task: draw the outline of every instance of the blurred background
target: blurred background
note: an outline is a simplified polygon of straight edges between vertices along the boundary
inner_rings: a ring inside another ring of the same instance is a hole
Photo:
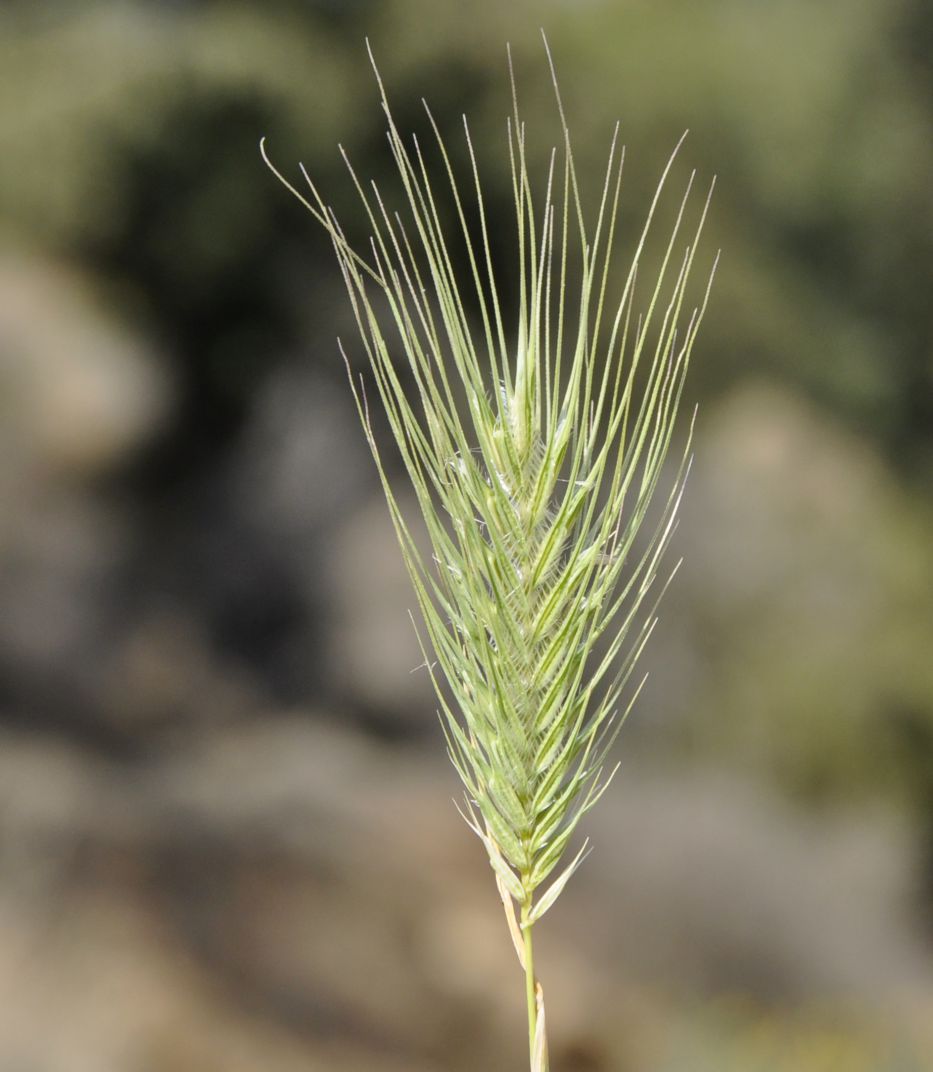
[[[461,112],[469,113],[497,232],[508,236],[506,40],[511,40],[532,153],[544,161],[556,131],[539,25],[548,29],[590,198],[596,196],[614,119],[628,147],[623,211],[634,228],[676,137],[691,128],[675,178],[720,176],[703,252],[725,251],[688,389],[700,408],[695,462],[676,548],[686,557],[645,660],[653,675],[617,746],[623,769],[587,828],[597,848],[540,931],[554,1072],[920,1072],[933,1067],[933,14],[927,0],[662,0],[439,3],[435,0],[83,0],[5,0],[0,9],[0,1071],[5,1072],[402,1072],[523,1068],[523,988],[485,857],[449,802],[457,794],[407,611],[413,603],[349,397],[335,337],[355,337],[329,242],[259,160],[259,136],[289,176],[301,160],[344,220],[355,212],[337,141],[365,176],[389,176],[382,118],[363,40],[369,35],[403,130],[426,130],[420,99],[427,96],[462,165]]]

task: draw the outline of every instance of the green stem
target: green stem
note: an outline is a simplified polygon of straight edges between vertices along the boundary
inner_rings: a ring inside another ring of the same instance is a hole
[[[533,1059],[537,1025],[537,1013],[536,982],[534,968],[532,933],[533,926],[529,921],[531,904],[530,900],[522,906],[521,915],[521,924],[524,942],[524,958],[529,1042],[529,1059],[531,1072],[535,1072],[533,1065]]]

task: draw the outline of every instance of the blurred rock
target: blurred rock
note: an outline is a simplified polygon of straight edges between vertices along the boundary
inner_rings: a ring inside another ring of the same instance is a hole
[[[419,640],[427,642],[416,599],[384,500],[379,496],[372,498],[337,530],[325,551],[333,598],[333,615],[329,641],[329,663],[341,694],[370,712],[384,731],[422,734],[437,725],[432,713],[437,706]],[[420,531],[416,502],[404,493],[401,498],[414,532]]]
[[[101,490],[106,478],[116,476],[159,429],[171,406],[172,388],[155,351],[102,306],[86,277],[61,262],[19,252],[0,257],[0,603],[0,678],[7,718],[89,726],[101,683],[95,677],[113,650],[133,537],[133,518],[129,503],[116,501]]]
[[[684,771],[660,778],[621,772],[617,789],[591,818],[596,848],[585,893],[600,900],[593,912],[616,911],[618,927],[587,952],[626,964],[639,978],[657,977],[696,992],[734,993],[765,1002],[796,1004],[825,1000],[871,1004],[880,992],[890,996],[929,991],[933,970],[913,902],[915,836],[908,821],[892,810],[866,808],[816,817],[791,806],[778,795],[726,771]]]
[[[728,755],[779,781],[792,792],[821,797],[879,789],[904,792],[897,712],[906,709],[933,726],[933,628],[928,597],[933,570],[933,516],[900,487],[875,453],[817,409],[775,387],[759,384],[740,388],[700,418],[699,439],[675,548],[686,560],[661,610],[661,623],[646,655],[654,674],[634,720],[640,731],[706,750],[722,763]]]
[[[275,373],[257,401],[250,423],[230,463],[238,501],[249,505],[256,528],[279,542],[283,552],[306,559],[308,546],[372,493],[375,472],[357,415],[349,386],[302,360]],[[335,368],[339,357],[335,343],[333,357]]]
[[[212,588],[206,599],[246,619],[239,645],[245,656],[263,659],[263,672],[289,703],[308,697],[341,696],[343,681],[333,666],[330,635],[340,591],[331,560],[336,536],[372,494],[375,473],[348,387],[337,378],[324,375],[302,357],[273,374],[256,402],[249,424],[227,462],[222,486],[228,513],[222,532],[211,526],[213,546],[222,553],[208,553],[201,576],[211,578]],[[280,627],[270,624],[267,637],[261,623],[278,615]]]
[[[8,252],[0,258],[0,434],[3,448],[0,465],[7,481],[13,468],[21,479],[46,476],[69,479],[94,477],[122,462],[156,430],[168,411],[172,388],[151,347],[104,311],[98,296],[93,295],[86,276],[57,262]]]

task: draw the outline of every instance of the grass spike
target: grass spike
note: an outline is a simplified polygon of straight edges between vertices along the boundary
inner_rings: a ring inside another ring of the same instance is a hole
[[[404,201],[400,210],[374,185],[363,183],[340,148],[370,236],[367,246],[355,249],[302,165],[305,191],[286,179],[260,147],[268,167],[330,237],[398,462],[407,474],[432,550],[426,555],[397,496],[394,468],[376,440],[364,381],[355,377],[341,343],[352,394],[426,629],[418,641],[435,692],[447,751],[466,791],[460,814],[485,847],[526,982],[530,1069],[547,1072],[544,1002],[534,965],[533,927],[557,900],[588,853],[587,841],[553,878],[580,821],[606,790],[618,766],[606,773],[609,752],[645,681],[633,684],[633,669],[654,628],[658,604],[676,571],[662,571],[690,466],[693,420],[680,459],[668,464],[692,349],[708,303],[718,253],[698,306],[684,304],[713,189],[711,184],[688,245],[679,246],[695,178],[687,180],[646,304],[637,306],[634,283],[685,133],[663,169],[619,288],[612,294],[625,147],[613,130],[591,235],[553,56],[543,39],[561,131],[539,188],[533,185],[511,49],[506,48],[512,108],[506,122],[517,256],[514,266],[496,263],[477,153],[465,115],[462,128],[470,171],[462,187],[437,119],[424,103],[431,139],[406,142],[397,128],[382,78],[366,41]],[[508,310],[499,283],[511,269],[517,275],[517,309]],[[445,208],[452,211],[453,234],[444,233]]]

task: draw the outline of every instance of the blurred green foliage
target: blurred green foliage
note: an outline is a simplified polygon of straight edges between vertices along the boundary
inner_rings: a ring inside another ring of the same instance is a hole
[[[336,199],[345,186],[336,176],[336,141],[343,140],[367,173],[380,174],[378,116],[362,44],[368,32],[402,116],[417,112],[422,91],[452,129],[467,110],[481,144],[502,136],[505,39],[513,42],[529,130],[554,129],[536,24],[545,24],[553,41],[582,159],[591,160],[616,117],[640,170],[634,181],[645,190],[672,140],[687,126],[694,132],[685,156],[722,176],[714,223],[726,251],[702,379],[712,387],[755,372],[791,381],[882,445],[902,470],[929,480],[933,453],[933,377],[928,299],[933,279],[933,151],[927,5],[920,0],[836,0],[816,7],[801,0],[680,2],[499,4],[487,0],[462,8],[413,0],[345,4],[280,2],[260,6],[235,3],[5,4],[0,49],[4,83],[0,128],[7,161],[0,183],[3,228],[69,250],[105,247],[129,260],[129,274],[161,271],[193,305],[218,292],[280,232],[288,229],[251,151],[263,132],[282,161],[301,157]],[[161,327],[193,313],[183,307],[151,310]],[[505,182],[499,143],[493,153],[492,183]],[[142,197],[151,231],[135,233]],[[253,271],[252,289],[265,287],[269,274]]]

